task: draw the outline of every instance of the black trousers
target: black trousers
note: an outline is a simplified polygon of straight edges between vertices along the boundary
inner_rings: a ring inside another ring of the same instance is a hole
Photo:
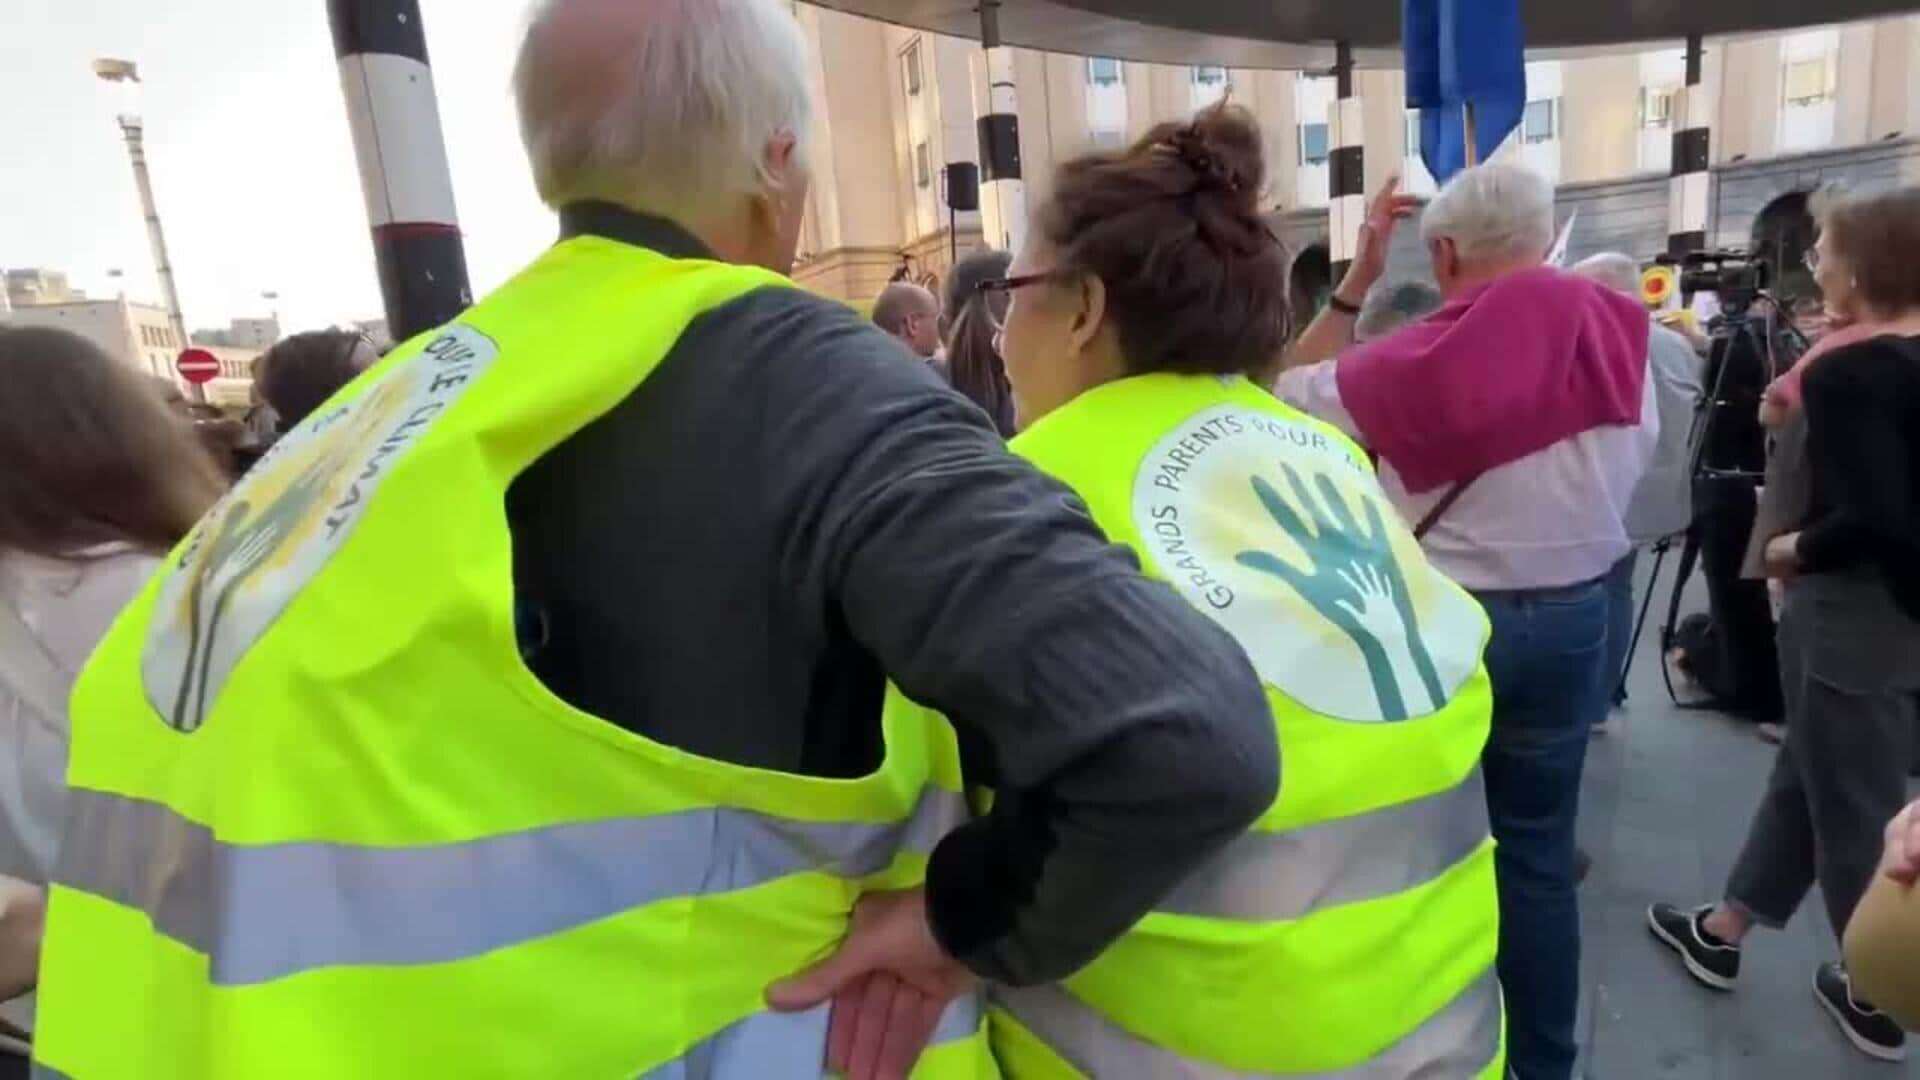
[[[1835,932],[1841,935],[1878,867],[1885,825],[1906,804],[1906,768],[1913,758],[1916,735],[1915,690],[1920,684],[1920,625],[1897,611],[1877,578],[1819,575],[1790,584],[1780,626],[1780,652],[1788,714],[1787,734],[1726,890],[1727,901],[1763,926],[1784,927],[1817,879]]]
[[[1695,524],[1700,545],[1700,569],[1706,581],[1710,609],[1718,631],[1720,669],[1732,691],[1726,705],[1757,723],[1779,722],[1783,715],[1779,659],[1776,651],[1772,613],[1764,581],[1742,579],[1741,570],[1756,516],[1757,496],[1751,480],[1713,477],[1694,481]]]

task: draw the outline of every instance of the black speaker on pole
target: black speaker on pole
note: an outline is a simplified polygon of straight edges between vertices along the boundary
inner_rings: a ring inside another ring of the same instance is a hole
[[[955,212],[970,212],[979,210],[979,168],[974,162],[952,162],[945,166],[945,182],[948,206]]]

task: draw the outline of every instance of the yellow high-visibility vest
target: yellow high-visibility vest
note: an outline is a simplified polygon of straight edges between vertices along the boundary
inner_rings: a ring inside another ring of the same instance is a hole
[[[1014,450],[1077,491],[1110,538],[1135,550],[1148,574],[1164,580],[1237,638],[1266,686],[1281,753],[1281,792],[1266,814],[1083,971],[1058,986],[994,991],[990,1024],[1001,1069],[1014,1080],[1084,1076],[1107,1080],[1300,1076],[1396,1080],[1409,1076],[1499,1078],[1504,1068],[1502,1003],[1494,969],[1498,919],[1491,836],[1479,769],[1492,703],[1482,658],[1490,627],[1476,601],[1432,568],[1384,496],[1364,455],[1338,432],[1289,408],[1246,380],[1154,374],[1103,385],[1044,418],[1013,442]],[[896,692],[889,708],[913,711]]]
[[[517,650],[507,489],[531,463],[634,392],[698,315],[782,277],[588,237],[569,238],[450,325],[408,343],[292,433],[212,511],[105,639],[74,690],[70,822],[50,901],[35,1051],[40,1075],[158,1080],[283,1077],[815,1078],[823,1074],[827,1010],[776,1016],[763,1003],[765,988],[834,949],[862,892],[920,883],[931,846],[964,815],[955,740],[941,724],[886,719],[884,764],[860,780],[809,778],[712,761],[651,741],[568,706],[526,669]],[[964,998],[950,1007],[917,1077],[992,1077],[980,1002]]]

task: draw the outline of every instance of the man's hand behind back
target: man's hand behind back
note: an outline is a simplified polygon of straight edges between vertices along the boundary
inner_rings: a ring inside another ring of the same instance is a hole
[[[928,1044],[947,1006],[975,987],[977,979],[938,945],[931,931],[922,890],[869,894],[855,905],[848,935],[833,954],[805,971],[768,988],[767,1002],[778,1011],[802,1011],[832,1001],[827,1065],[852,1080],[905,1080]]]

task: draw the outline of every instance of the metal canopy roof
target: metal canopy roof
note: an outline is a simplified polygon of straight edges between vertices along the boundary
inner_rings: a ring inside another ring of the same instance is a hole
[[[1006,44],[1051,51],[1172,64],[1205,63],[1244,68],[1311,68],[1331,65],[1333,41],[1350,41],[1361,67],[1399,67],[1400,0],[1000,0],[1000,28]],[[1544,56],[1570,55],[1647,42],[1680,42],[1690,33],[1719,37],[1850,21],[1920,10],[1915,0],[1522,0],[1530,50]],[[978,39],[980,0],[809,0],[823,6],[925,30]]]

